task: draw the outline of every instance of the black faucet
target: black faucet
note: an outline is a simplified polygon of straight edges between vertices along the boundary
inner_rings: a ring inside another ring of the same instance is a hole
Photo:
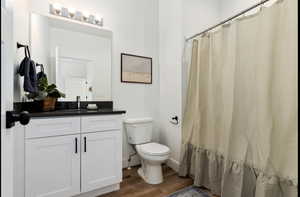
[[[80,109],[80,96],[76,96],[77,108],[79,111]]]

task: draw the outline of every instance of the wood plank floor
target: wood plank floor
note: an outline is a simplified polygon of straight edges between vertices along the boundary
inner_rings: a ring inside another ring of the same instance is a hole
[[[176,172],[175,172],[170,168],[166,166],[163,166],[164,182],[160,184],[156,185],[151,185],[146,183],[141,179],[137,173],[138,167],[134,167],[130,170],[125,169],[123,172],[123,182],[121,183],[120,190],[118,191],[103,195],[100,197],[165,197],[172,193],[173,193],[185,187],[192,185],[193,183],[192,179],[188,178],[182,178],[178,176]]]

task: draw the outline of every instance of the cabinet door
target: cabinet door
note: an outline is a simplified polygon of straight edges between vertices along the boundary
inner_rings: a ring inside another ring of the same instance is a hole
[[[82,177],[82,192],[85,192],[114,184],[120,183],[122,178],[122,153],[121,130],[113,130],[115,131],[102,132],[90,133],[82,135],[82,140],[81,138],[82,146]]]
[[[65,197],[74,195],[80,193],[80,135],[71,135],[67,136],[51,137],[35,139],[28,139],[25,141],[26,145],[25,160],[25,197]]]

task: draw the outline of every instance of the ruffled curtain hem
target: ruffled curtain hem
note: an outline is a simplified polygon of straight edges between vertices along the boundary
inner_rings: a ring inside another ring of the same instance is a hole
[[[193,146],[192,144],[185,144],[182,148],[182,156],[179,171],[179,176],[191,176],[194,180],[194,185],[199,186],[203,186],[210,189],[213,193],[223,197],[296,197],[298,194],[298,184],[296,179],[283,178],[276,175],[269,175],[261,169],[258,169],[241,162],[232,161],[225,159],[223,155],[213,151]]]

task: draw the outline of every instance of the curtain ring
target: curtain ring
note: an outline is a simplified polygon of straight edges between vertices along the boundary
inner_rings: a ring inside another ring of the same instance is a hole
[[[263,9],[264,4],[263,3],[262,4],[263,0],[261,0],[262,5],[261,3],[259,11],[262,11]]]

